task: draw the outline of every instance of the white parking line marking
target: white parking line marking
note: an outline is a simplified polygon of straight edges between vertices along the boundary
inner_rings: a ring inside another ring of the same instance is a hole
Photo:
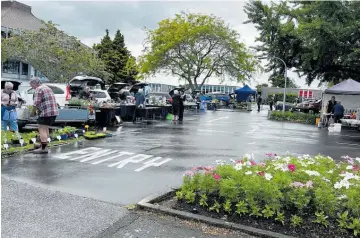
[[[144,163],[144,166],[141,167],[135,170],[135,172],[138,172],[143,170],[149,167],[153,167],[151,166],[157,167],[161,166],[161,165],[166,163],[172,160],[172,159],[169,158],[157,163],[154,162],[157,161],[163,158],[161,157],[157,157],[153,159]]]
[[[103,150],[102,148],[94,147],[90,147],[83,149],[69,152],[53,156],[59,159],[69,159],[74,157],[74,155],[85,155],[102,150]]]
[[[211,123],[211,122],[220,120],[224,119],[228,119],[230,117],[226,116],[228,117],[222,117],[214,119],[207,121],[207,123]]]
[[[84,159],[79,162],[84,162],[92,160],[99,158],[99,155],[103,156],[107,156],[113,154],[117,152],[118,151],[114,150],[116,151],[111,150],[100,152],[95,153]]]
[[[139,154],[136,155],[121,161],[108,165],[108,167],[112,167],[117,166],[117,168],[122,168],[129,163],[138,163],[150,158],[154,156],[153,155]]]
[[[254,129],[245,133],[247,134],[253,134],[259,127],[260,126],[256,126],[252,128]]]
[[[108,158],[95,162],[91,163],[94,165],[99,164],[103,162],[107,161],[120,157],[124,155],[134,155],[134,153],[128,152],[118,152],[120,153],[116,155],[109,158]]]

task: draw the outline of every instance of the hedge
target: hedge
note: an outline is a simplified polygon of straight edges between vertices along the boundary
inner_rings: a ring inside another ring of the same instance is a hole
[[[267,103],[270,99],[270,97],[274,95],[274,102],[276,103],[277,101],[281,101],[282,103],[283,99],[283,95],[285,94],[281,93],[277,93],[273,94],[269,94],[267,98]],[[295,103],[297,98],[298,98],[298,95],[293,93],[287,93],[286,96],[286,102],[293,103]]]
[[[318,114],[311,114],[295,112],[288,112],[276,111],[272,111],[271,113],[270,111],[269,118],[270,120],[283,121],[296,122],[300,123],[316,125],[316,118],[320,117],[320,115]]]

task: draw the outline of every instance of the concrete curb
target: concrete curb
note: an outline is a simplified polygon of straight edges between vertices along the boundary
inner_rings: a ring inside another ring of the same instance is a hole
[[[189,220],[193,220],[198,221],[219,227],[238,230],[246,233],[251,235],[255,235],[260,237],[273,238],[295,238],[295,237],[282,234],[274,232],[264,230],[252,227],[234,223],[225,221],[222,220],[195,214],[183,211],[173,209],[162,206],[158,204],[152,204],[154,203],[162,201],[167,198],[174,196],[174,191],[171,191],[164,194],[157,194],[147,197],[140,201],[137,205],[141,208],[147,210],[165,214]]]

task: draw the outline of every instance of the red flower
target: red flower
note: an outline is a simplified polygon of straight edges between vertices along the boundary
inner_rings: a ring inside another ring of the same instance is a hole
[[[271,153],[267,153],[266,156],[271,157],[274,155]]]
[[[195,166],[197,167],[193,167],[192,170],[194,171],[198,171],[203,169],[203,167],[201,166]]]
[[[236,163],[238,164],[239,163],[243,163],[243,160],[237,160]]]
[[[251,165],[254,166],[257,164],[255,161],[250,161]]]
[[[293,164],[289,164],[288,167],[289,170],[293,172],[296,170],[296,166]]]
[[[221,177],[220,175],[215,173],[214,175],[213,173],[213,178],[218,181]]]
[[[260,176],[264,176],[264,172],[263,171],[259,171],[258,173]]]

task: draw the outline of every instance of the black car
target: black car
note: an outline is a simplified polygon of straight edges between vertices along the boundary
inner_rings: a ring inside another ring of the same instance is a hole
[[[92,87],[98,85],[100,85],[101,89],[104,90],[105,90],[105,84],[103,80],[99,78],[83,75],[81,76],[77,76],[70,80],[68,83],[70,90],[71,96],[73,97],[77,97],[84,88],[88,86],[88,87]]]

